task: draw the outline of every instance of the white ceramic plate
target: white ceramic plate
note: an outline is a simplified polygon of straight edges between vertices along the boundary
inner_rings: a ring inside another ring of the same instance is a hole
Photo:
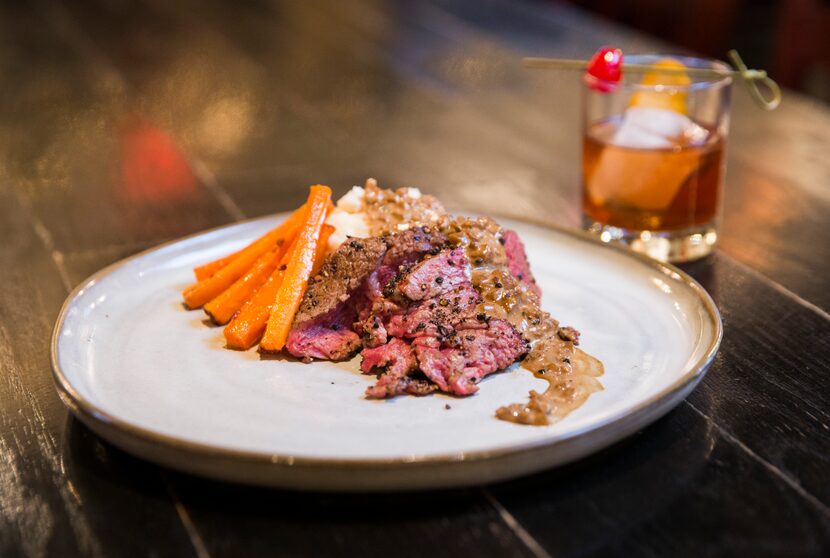
[[[55,326],[52,351],[55,379],[64,402],[88,426],[110,442],[140,456],[184,471],[229,480],[291,488],[350,491],[436,488],[477,484],[513,477],[572,461],[617,441],[665,414],[693,389],[714,357],[721,338],[721,319],[711,299],[697,283],[675,268],[602,244],[579,234],[500,219],[501,223],[520,232],[543,296],[543,306],[562,322],[582,331],[582,348],[604,362],[603,390],[562,421],[549,427],[524,426],[496,420],[493,412],[501,405],[526,399],[528,391],[546,385],[518,366],[484,379],[478,394],[464,399],[438,395],[370,402],[361,395],[375,378],[359,374],[356,360],[341,364],[262,360],[255,350],[240,352],[224,349],[221,329],[207,326],[203,312],[184,310],[179,292],[192,281],[192,267],[234,251],[275,225],[281,215],[210,231],[159,247],[110,266],[91,277],[70,295]]]

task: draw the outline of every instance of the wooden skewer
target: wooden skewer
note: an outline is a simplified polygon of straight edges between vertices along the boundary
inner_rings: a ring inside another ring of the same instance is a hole
[[[661,67],[645,64],[622,63],[622,71],[638,73],[652,72],[667,73],[683,73],[690,76],[713,77],[739,76],[740,72],[736,70],[727,70],[687,67],[688,68]],[[524,66],[531,68],[545,68],[579,70],[585,70],[588,66],[588,61],[575,59],[561,59],[529,57],[523,59]],[[767,76],[765,71],[750,70],[760,75]]]
[[[736,69],[714,69],[689,67],[685,68],[666,68],[643,64],[622,63],[622,71],[638,73],[652,72],[661,73],[682,73],[692,76],[715,78],[722,77],[734,77],[741,78],[746,85],[750,94],[759,106],[765,110],[774,110],[780,104],[782,96],[780,88],[777,83],[768,76],[765,70],[748,69],[735,49],[728,53]],[[527,68],[546,69],[586,70],[589,62],[585,60],[526,57],[522,61]],[[759,83],[764,85],[770,96],[765,96],[760,90]]]

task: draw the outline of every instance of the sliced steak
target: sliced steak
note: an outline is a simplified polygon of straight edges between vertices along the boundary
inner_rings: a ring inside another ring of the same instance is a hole
[[[388,236],[389,248],[383,263],[390,266],[411,265],[421,260],[427,254],[435,254],[447,246],[448,238],[441,233],[427,227],[416,227]]]
[[[424,227],[417,227],[387,237],[389,248],[379,268],[366,279],[366,293],[369,303],[364,305],[359,312],[354,328],[362,338],[364,346],[371,348],[384,344],[388,339],[388,333],[379,317],[396,311],[398,307],[387,295],[391,296],[401,278],[405,277],[414,264],[422,260],[425,256],[439,252],[447,243],[446,236]]]
[[[306,359],[313,358],[333,360],[346,360],[362,347],[360,337],[353,330],[352,325],[357,317],[360,305],[366,305],[363,286],[366,280],[380,265],[387,250],[386,239],[382,238],[350,239],[340,246],[326,261],[317,275],[310,281],[286,343],[286,348],[292,355]]]
[[[378,381],[367,393],[374,397],[386,397],[407,392],[405,387],[397,388],[403,378],[410,379],[418,369],[441,390],[459,395],[467,395],[477,391],[476,382],[486,375],[508,366],[527,352],[527,346],[513,326],[504,320],[491,320],[476,311],[481,298],[468,277],[469,263],[462,248],[445,250],[416,264],[397,276],[391,286],[384,289],[384,299],[373,304],[375,311],[363,323],[393,339],[386,344],[364,350],[363,371],[376,370],[379,353],[387,360],[380,359],[387,368]],[[395,355],[407,354],[389,361],[388,350],[394,350]],[[402,349],[403,344],[414,353],[415,366],[411,354]]]
[[[397,295],[398,300],[411,301],[420,301],[425,299],[434,298],[450,293],[461,286],[471,284],[467,275],[466,266],[467,260],[462,248],[457,248],[450,250],[445,250],[411,268],[408,273],[397,282],[393,295]]]
[[[310,281],[294,322],[295,327],[330,311],[347,300],[364,282],[367,277],[379,267],[388,248],[386,239],[381,237],[362,239],[351,239],[342,244],[324,263],[316,276]]]
[[[524,283],[541,298],[541,291],[536,282],[535,278],[531,272],[524,245],[517,233],[511,230],[505,229],[502,233],[502,238],[508,262],[508,269],[513,276]]]
[[[382,287],[403,269],[422,259],[424,255],[438,250],[446,244],[446,238],[423,227],[417,227],[397,234],[365,239],[351,239],[342,244],[326,261],[317,275],[310,282],[286,343],[287,350],[296,357],[335,360],[348,359],[363,346],[362,337],[377,338],[367,346],[375,346],[386,342],[385,332],[366,324],[370,332],[355,333],[355,322],[369,315],[374,301],[382,298]]]
[[[464,266],[465,258],[461,249],[443,251],[412,266],[400,265],[397,273],[380,292],[375,293],[371,307],[366,310],[354,327],[363,337],[364,345],[370,348],[386,343],[389,337],[404,337],[411,338],[424,335],[440,336],[442,331],[451,331],[459,320],[472,317],[473,311],[460,312],[478,303],[480,299],[466,275]]]
[[[446,237],[421,226],[392,235],[368,239],[352,239],[343,244],[324,264],[320,272],[310,283],[287,342],[288,351],[297,357],[336,360],[346,359],[362,348],[362,372],[378,374],[378,381],[365,392],[370,398],[384,398],[402,394],[424,395],[438,389],[458,395],[468,395],[478,390],[476,383],[485,376],[508,366],[527,352],[527,345],[513,326],[505,320],[492,319],[476,310],[483,299],[470,280],[470,265],[463,248],[448,249]],[[532,280],[520,240],[507,235],[504,247],[513,249],[517,272]]]
[[[413,338],[428,336],[440,338],[448,337],[455,329],[484,327],[476,319],[476,306],[482,300],[467,275],[467,260],[462,248],[446,250],[413,266],[407,274],[398,281],[390,296],[395,305],[382,322],[389,336]]]
[[[289,334],[286,344],[286,348],[292,355],[307,359],[313,358],[326,360],[339,361],[348,359],[356,353],[362,347],[360,338],[352,329],[352,324],[356,315],[353,305],[348,301],[337,305],[327,313],[318,316],[301,324],[296,324]]]
[[[376,284],[379,290],[372,292],[375,298],[383,297],[383,293],[394,287],[397,279],[404,276],[410,267],[420,261],[428,254],[436,254],[447,246],[447,238],[442,234],[425,227],[416,227],[387,237],[389,248],[376,275]]]
[[[426,379],[413,377],[413,373],[418,370],[418,365],[412,345],[401,339],[395,338],[386,344],[373,348],[364,349],[361,370],[365,373],[373,373],[377,372],[381,374],[378,382],[366,390],[366,395],[371,398],[384,398],[406,393],[413,395],[425,395],[435,390],[436,386],[430,383]]]
[[[528,351],[528,346],[511,324],[504,320],[494,319],[487,322],[485,329],[458,329],[451,340],[442,342],[435,338],[427,337],[416,339],[413,343],[420,370],[443,390],[458,395],[468,395],[478,391],[477,382],[485,376],[509,366]]]

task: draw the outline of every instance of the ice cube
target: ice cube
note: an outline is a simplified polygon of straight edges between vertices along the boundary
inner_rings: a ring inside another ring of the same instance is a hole
[[[685,115],[673,111],[660,108],[634,106],[627,109],[623,116],[622,122],[613,139],[614,144],[626,147],[641,148],[654,148],[669,147],[681,142],[691,132],[701,128]]]
[[[612,143],[616,146],[644,149],[663,149],[672,147],[673,143],[671,140],[640,127],[624,118],[621,125],[612,138]]]
[[[612,203],[650,211],[661,211],[667,208],[689,176],[695,171],[700,160],[697,153],[670,151],[672,147],[705,142],[708,131],[684,115],[667,109],[635,106],[627,108],[620,126],[610,141],[613,146],[602,151],[596,165],[586,177],[588,193],[596,204]],[[625,148],[620,150],[613,147]]]

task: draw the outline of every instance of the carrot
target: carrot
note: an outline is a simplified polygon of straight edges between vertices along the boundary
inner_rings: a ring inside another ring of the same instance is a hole
[[[197,280],[200,281],[209,277],[219,270],[226,266],[243,251],[241,250],[217,260],[204,264],[193,269],[194,274]]]
[[[264,331],[279,288],[282,282],[290,255],[291,246],[267,281],[241,309],[233,318],[224,330],[224,334],[228,347],[233,349],[246,350],[255,344],[261,337]],[[315,267],[311,276],[316,274],[326,257],[328,237],[335,231],[334,227],[327,225],[323,225],[315,257]]]
[[[309,197],[306,204],[308,209],[307,218],[298,235],[290,256],[282,283],[279,288],[259,349],[264,352],[276,352],[283,348],[295,315],[299,307],[313,269],[322,226],[326,218],[332,192],[327,186],[317,185],[311,187]]]
[[[204,306],[204,310],[211,318],[214,323],[221,325],[228,323],[233,316],[255,293],[267,280],[278,264],[281,256],[279,249],[274,249],[261,256],[250,270],[230,287]]]
[[[272,243],[275,229],[267,233],[244,248],[233,253],[213,261],[204,264],[193,269],[197,281],[201,281],[209,277],[221,269],[225,267],[246,250],[253,249],[256,245],[268,244]],[[297,213],[305,210],[305,204],[294,212],[287,220],[292,218]]]
[[[297,210],[284,222],[276,228],[241,251],[232,261],[209,277],[200,281],[184,290],[183,295],[186,305],[191,309],[199,308],[222,293],[249,270],[260,256],[274,248],[290,241],[306,220],[306,210],[304,206]]]
[[[281,259],[278,265],[266,282],[239,311],[225,328],[223,333],[229,348],[245,350],[254,345],[260,338],[264,331],[279,288],[282,282],[293,247],[293,243]]]

